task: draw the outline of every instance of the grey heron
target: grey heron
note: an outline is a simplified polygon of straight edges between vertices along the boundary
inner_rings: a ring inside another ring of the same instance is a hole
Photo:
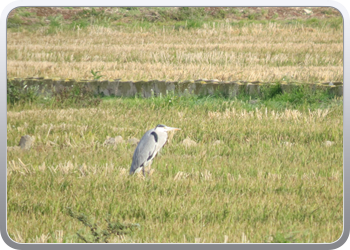
[[[174,130],[180,130],[179,128],[175,128],[167,126],[160,124],[154,128],[147,131],[143,136],[137,146],[134,153],[130,170],[130,175],[137,173],[142,170],[145,176],[145,168],[151,164],[153,159],[165,144],[168,138],[167,132]]]

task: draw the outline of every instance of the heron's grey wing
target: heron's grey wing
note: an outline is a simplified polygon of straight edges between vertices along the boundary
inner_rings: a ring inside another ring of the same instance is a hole
[[[156,151],[157,149],[157,153],[161,150],[167,141],[168,136],[166,132],[159,132],[158,135],[158,139],[157,146]]]
[[[132,164],[130,170],[130,174],[134,173],[137,169],[143,166],[146,162],[150,160],[155,156],[154,154],[156,149],[157,141],[158,140],[157,135],[154,131],[153,129],[148,131],[147,131],[141,139],[136,148],[133,157]]]

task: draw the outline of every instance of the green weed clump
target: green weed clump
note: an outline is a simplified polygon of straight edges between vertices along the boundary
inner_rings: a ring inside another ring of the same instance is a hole
[[[136,229],[140,229],[140,225],[136,223],[130,223],[126,224],[118,221],[113,223],[108,215],[105,221],[105,228],[101,228],[101,223],[91,222],[93,221],[87,217],[84,213],[78,213],[74,212],[71,208],[67,208],[67,213],[68,211],[69,216],[76,219],[82,223],[91,230],[89,235],[83,235],[78,232],[76,233],[80,240],[86,243],[109,243],[111,237],[122,237],[125,235],[132,234]]]
[[[287,90],[283,91],[281,81],[277,81],[274,83],[260,86],[260,95],[255,98],[259,101],[255,106],[257,107],[262,105],[266,105],[268,107],[279,108],[290,108],[302,110],[322,108],[335,104],[334,100],[338,98],[330,90],[324,89],[313,89],[311,85],[307,84],[289,85]],[[245,100],[251,99],[252,98],[243,94],[238,97],[239,98]]]
[[[17,104],[31,103],[36,101],[39,98],[38,93],[38,87],[36,86],[27,86],[25,82],[22,86],[24,87],[13,84],[11,81],[7,83],[7,103],[12,105]]]
[[[40,105],[47,108],[65,108],[72,107],[76,108],[97,107],[102,102],[100,96],[96,95],[93,90],[86,85],[78,83],[73,85],[69,87],[65,87],[61,89],[53,89],[51,94],[46,94],[40,93],[39,86],[29,86],[24,83],[23,86],[14,84],[12,81],[8,81],[7,86],[7,101],[8,105],[30,106],[32,104]],[[97,79],[101,76],[96,75]]]
[[[75,84],[71,87],[65,87],[58,91],[54,91],[51,98],[54,100],[51,103],[53,108],[62,108],[73,107],[77,108],[92,107],[98,107],[101,102],[101,98],[95,95],[93,91],[88,86],[80,84]]]
[[[282,91],[281,84],[278,82],[274,84],[270,84],[269,86],[261,86],[260,88],[262,99],[266,100],[270,99],[282,94]]]
[[[18,28],[22,26],[23,22],[23,20],[18,16],[20,15],[14,15],[13,17],[9,17],[7,20],[7,28]]]

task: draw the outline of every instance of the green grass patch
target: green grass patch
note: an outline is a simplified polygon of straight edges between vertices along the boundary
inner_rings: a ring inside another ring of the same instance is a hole
[[[7,28],[9,29],[13,28],[17,28],[21,26],[23,23],[22,19],[18,16],[20,15],[14,15],[14,16],[7,19]]]

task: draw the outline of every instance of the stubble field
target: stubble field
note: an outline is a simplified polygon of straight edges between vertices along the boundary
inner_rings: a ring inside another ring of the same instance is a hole
[[[49,25],[32,30],[19,31],[13,28],[8,34],[7,53],[8,77],[26,77],[31,76],[82,79],[92,79],[91,70],[101,71],[102,79],[125,79],[130,80],[153,79],[182,80],[206,78],[227,81],[239,80],[252,81],[278,81],[284,77],[291,81],[311,82],[343,80],[343,41],[342,20],[339,16],[328,19],[319,19],[315,18],[283,20],[245,20],[237,22],[229,19],[208,21],[193,20],[182,22],[180,26],[177,22],[153,23],[141,21],[126,25],[112,26],[110,22],[103,21],[103,17],[93,16],[89,22],[98,24],[83,28],[76,22],[64,25],[63,18],[51,17]]]
[[[68,215],[67,209],[71,208],[103,224],[108,214],[116,221],[140,224],[141,228],[131,236],[111,238],[113,242],[224,242],[225,234],[228,242],[332,242],[338,239],[342,232],[342,182],[342,104],[335,100],[332,108],[309,111],[283,109],[277,110],[262,108],[247,110],[241,101],[211,101],[190,105],[190,100],[168,106],[169,100],[121,100],[104,101],[99,108],[44,110],[39,108],[8,111],[8,146],[16,145],[21,135],[30,134],[35,136],[35,147],[28,151],[14,150],[8,152],[8,232],[15,241],[36,242],[44,236],[44,242],[81,242],[75,233],[82,229],[86,235],[90,229]],[[132,137],[141,138],[144,132],[159,123],[181,128],[173,137],[153,163],[154,172],[149,180],[127,176],[135,146],[125,143],[104,147],[105,138],[120,135],[126,140]],[[196,142],[197,146],[185,146],[182,141],[188,137]],[[333,145],[326,145],[326,141],[331,141]]]

